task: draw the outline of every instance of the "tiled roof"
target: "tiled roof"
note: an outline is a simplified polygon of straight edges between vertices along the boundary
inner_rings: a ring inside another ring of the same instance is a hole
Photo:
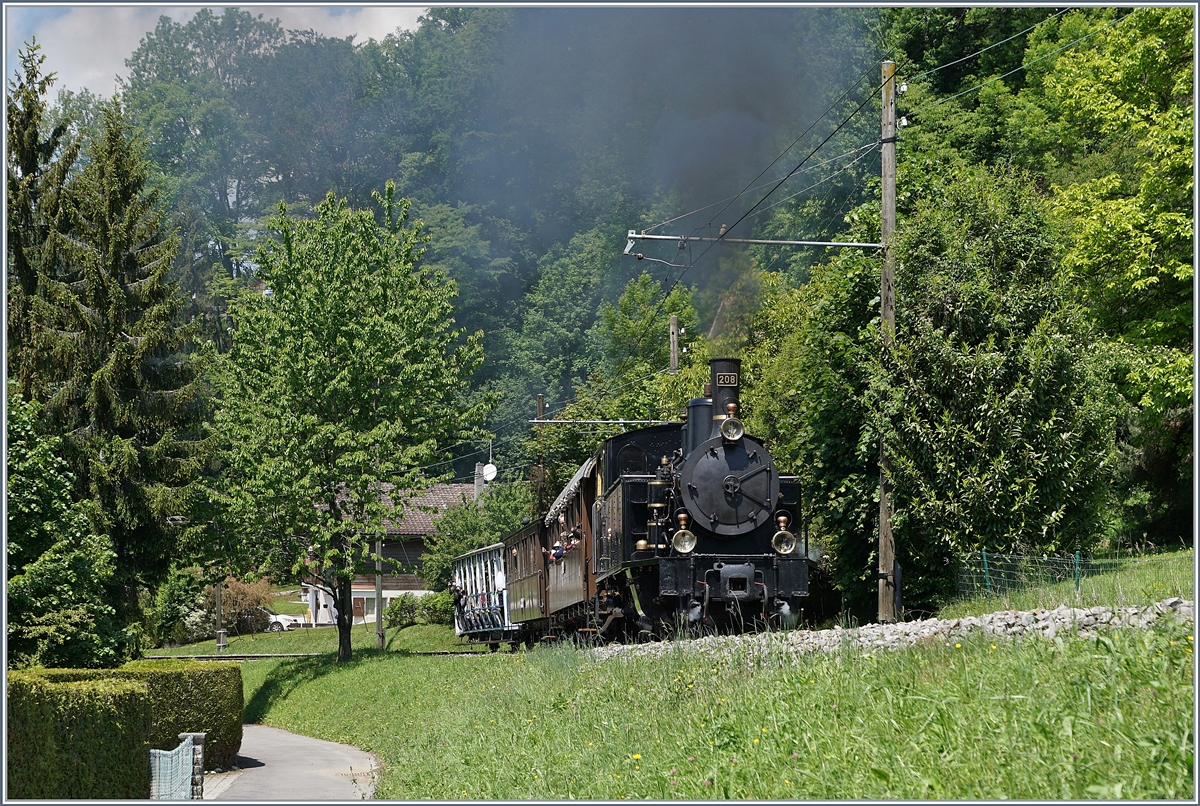
[[[387,536],[426,536],[434,533],[434,520],[448,507],[466,501],[473,500],[475,486],[471,483],[452,484],[442,483],[432,485],[420,493],[411,497],[403,512],[403,517],[398,522],[386,521]],[[392,489],[391,485],[384,484],[385,501],[390,502],[386,493]],[[345,494],[339,494],[339,500],[345,499]]]

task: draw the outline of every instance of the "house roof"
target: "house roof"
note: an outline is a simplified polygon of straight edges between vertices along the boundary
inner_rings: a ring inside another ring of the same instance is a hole
[[[403,510],[403,517],[395,521],[389,519],[385,521],[387,535],[396,537],[415,536],[426,536],[434,533],[434,521],[448,507],[474,499],[474,485],[470,483],[452,484],[448,483],[432,484],[428,489],[411,496]],[[391,504],[388,494],[393,486],[389,484],[383,484],[385,502]],[[339,493],[339,500],[344,499],[347,494]]]

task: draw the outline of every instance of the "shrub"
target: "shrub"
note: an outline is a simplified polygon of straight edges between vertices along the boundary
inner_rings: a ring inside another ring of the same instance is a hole
[[[196,569],[177,568],[172,570],[167,579],[157,590],[153,610],[153,633],[160,645],[167,643],[183,644],[209,637],[211,632],[204,629],[207,621],[205,609],[205,594]]]
[[[425,595],[420,598],[418,616],[428,624],[436,624],[447,625],[453,623],[454,615],[454,604],[452,595],[446,590]]]
[[[248,584],[228,577],[223,584],[222,593],[222,618],[224,626],[235,634],[250,634],[265,631],[269,625],[269,615],[264,609],[273,605],[274,597],[271,591],[269,581],[264,579]],[[211,613],[215,611],[215,597],[213,589],[210,585],[205,591],[206,596],[205,609]]]
[[[420,609],[420,603],[416,595],[411,593],[403,593],[391,600],[384,612],[386,625],[389,628],[402,628],[410,626],[416,623],[418,613]]]
[[[146,799],[151,792],[148,758],[151,704],[146,681],[101,677],[112,672],[78,670],[93,679],[50,681],[40,669],[10,672],[8,679],[7,760],[8,797],[50,799],[82,798],[97,799]]]
[[[211,663],[181,660],[177,661],[134,661],[114,670],[43,669],[33,670],[43,678],[53,682],[118,678],[143,682],[147,687],[152,717],[148,737],[151,748],[168,750],[178,746],[180,732],[205,732],[205,765],[207,769],[231,767],[241,744],[244,700],[240,666],[235,663]]]

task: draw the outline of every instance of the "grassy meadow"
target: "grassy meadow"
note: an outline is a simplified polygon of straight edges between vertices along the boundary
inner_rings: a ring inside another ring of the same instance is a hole
[[[1084,608],[1099,605],[1118,606],[1145,605],[1173,596],[1194,599],[1195,550],[1188,550],[1161,554],[1131,557],[1121,560],[1118,571],[1081,577],[1078,592],[1073,580],[1025,588],[992,596],[983,595],[952,602],[939,609],[939,618],[952,618],[1008,610],[1052,609],[1061,605]]]
[[[712,657],[685,643],[668,645],[663,657],[598,660],[567,646],[472,657],[422,656],[374,649],[373,629],[356,628],[355,659],[340,667],[329,656],[245,662],[246,719],[368,749],[385,762],[376,797],[395,799],[871,799],[898,798],[985,799],[1193,798],[1194,635],[1191,623],[1165,622],[1148,631],[1111,630],[1095,641],[1075,638],[1006,640],[984,637],[869,655],[852,650],[796,658],[778,651],[754,660],[736,653]],[[1139,584],[1149,596],[1138,605],[1175,595],[1192,598],[1192,576],[1151,565],[1112,581],[1126,597]],[[1069,593],[1042,592],[1043,606],[1078,605],[1072,584]],[[993,599],[961,605],[979,614],[1006,607]],[[436,642],[436,628],[427,628],[420,640]],[[1191,552],[1174,561],[1190,570]]]
[[[228,635],[226,654],[265,654],[320,653],[336,655],[338,638],[337,628],[331,626],[242,635]],[[466,652],[489,652],[486,646],[468,644],[456,637],[451,626],[418,624],[400,630],[386,629],[386,651],[399,653],[441,651]],[[180,656],[217,654],[215,638],[189,645],[149,650],[146,654]],[[351,631],[353,652],[376,649],[375,623],[354,626]]]

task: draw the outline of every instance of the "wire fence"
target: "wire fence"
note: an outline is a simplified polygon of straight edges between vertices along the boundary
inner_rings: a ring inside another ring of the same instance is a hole
[[[994,554],[982,550],[962,558],[958,578],[958,595],[960,599],[983,598],[1012,599],[1012,595],[1028,591],[1043,591],[1052,596],[1073,593],[1076,600],[1111,600],[1115,603],[1161,594],[1189,596],[1194,588],[1194,551],[1109,557],[1088,557],[1077,553],[1065,556],[1041,556]]]
[[[149,749],[149,758],[151,769],[151,799],[193,799],[194,743],[192,736],[188,735],[182,741],[179,746],[172,750]]]

